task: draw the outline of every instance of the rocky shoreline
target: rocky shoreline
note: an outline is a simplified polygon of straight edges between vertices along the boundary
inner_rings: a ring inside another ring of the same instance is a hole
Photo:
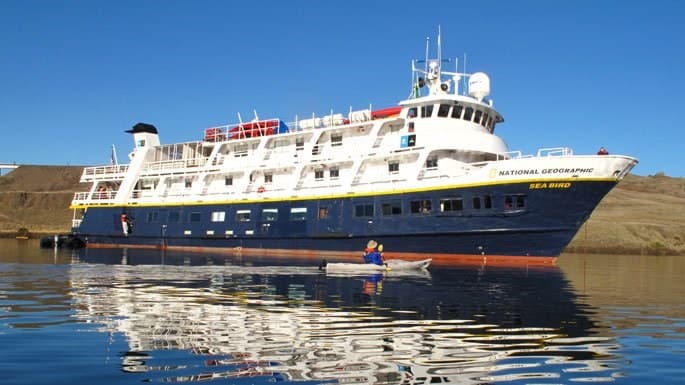
[[[582,253],[662,255],[685,255],[685,178],[674,178],[663,175],[647,176],[629,175],[606,196],[567,248],[565,252]],[[26,229],[32,238],[70,232],[72,215],[69,205],[74,193],[87,190],[89,186],[78,183],[83,166],[22,166],[0,177],[0,237],[15,238],[19,229]]]

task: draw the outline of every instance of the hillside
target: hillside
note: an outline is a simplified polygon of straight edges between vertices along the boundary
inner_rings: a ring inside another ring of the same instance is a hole
[[[604,199],[568,247],[567,251],[578,252],[656,254],[685,254],[685,178],[673,178],[665,176],[643,176],[629,175],[613,190]],[[14,235],[19,228],[26,227],[33,233],[53,233],[70,231],[72,214],[68,207],[75,191],[87,191],[88,186],[78,184],[83,167],[69,166],[23,166],[0,177],[0,233]]]
[[[609,193],[599,205],[568,247],[566,251],[583,252],[652,254],[676,254],[685,255],[685,178],[673,178],[661,175],[645,177],[641,176],[629,175]]]
[[[68,208],[75,192],[87,190],[88,187],[79,183],[83,167],[71,166],[22,166],[0,177],[0,233],[13,234],[20,228],[24,227],[33,233],[44,233],[67,232],[71,227],[72,211]]]

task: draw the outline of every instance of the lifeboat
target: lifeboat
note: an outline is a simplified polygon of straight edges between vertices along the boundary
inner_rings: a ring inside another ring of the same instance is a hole
[[[205,129],[205,131],[204,140],[207,141],[211,142],[222,141],[226,139],[226,136],[222,129],[223,128],[214,127]]]
[[[382,109],[371,111],[371,119],[381,119],[393,117],[399,115],[403,107],[399,106],[393,106],[395,107],[390,107]]]
[[[287,127],[284,122],[278,119],[270,119],[268,120],[257,120],[237,125],[229,129],[229,134],[231,139],[238,139],[262,136],[272,135],[275,133],[283,133],[288,131]]]

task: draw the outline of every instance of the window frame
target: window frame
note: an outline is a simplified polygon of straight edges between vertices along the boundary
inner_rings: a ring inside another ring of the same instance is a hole
[[[354,209],[353,216],[356,218],[370,218],[374,217],[375,211],[375,203],[358,203],[354,205]]]
[[[440,212],[445,213],[458,212],[460,213],[464,211],[464,201],[463,197],[450,197],[448,198],[441,198],[439,203],[440,207]]]
[[[210,218],[211,222],[225,222],[226,212],[224,211],[213,211]]]
[[[235,221],[238,222],[250,222],[251,220],[251,210],[248,210],[242,209],[240,210],[236,210],[235,215]]]
[[[279,210],[276,208],[263,208],[261,212],[261,220],[264,222],[276,222],[278,219],[279,214]],[[268,214],[273,214],[271,215],[266,215]]]
[[[289,211],[289,221],[306,221],[307,219],[307,211],[308,213],[307,207],[292,207]]]
[[[402,215],[402,199],[395,199],[391,200],[381,201],[381,216],[388,217]]]

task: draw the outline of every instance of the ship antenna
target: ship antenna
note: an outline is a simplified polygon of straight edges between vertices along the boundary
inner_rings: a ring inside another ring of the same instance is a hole
[[[416,60],[412,59],[411,64],[412,68],[411,73],[411,85],[410,98],[415,97],[416,93],[417,81],[417,76],[415,68],[415,61]]]
[[[464,53],[463,68],[463,72],[464,74],[462,87],[466,95],[467,92],[466,89],[467,84],[466,81],[467,75],[468,77],[466,70],[467,57],[466,53]]]
[[[429,72],[428,71],[429,52],[429,49],[430,39],[428,36],[426,39],[425,59],[425,73]]]
[[[441,48],[441,28],[439,24],[438,29],[437,43],[438,53],[438,72],[440,75],[441,71],[441,66],[442,62],[441,53],[442,55]],[[440,82],[440,76],[439,74],[438,82]]]

